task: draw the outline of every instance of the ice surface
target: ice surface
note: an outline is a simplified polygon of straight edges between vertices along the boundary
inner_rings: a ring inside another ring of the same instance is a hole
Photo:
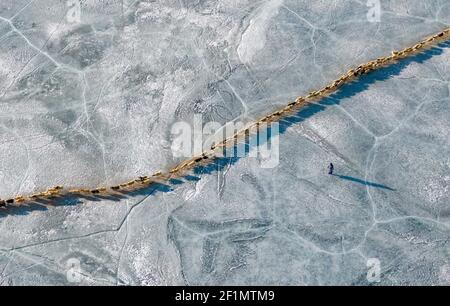
[[[64,204],[50,209],[18,209],[12,214],[0,213],[0,284],[143,284],[147,285],[200,284],[371,284],[367,276],[373,257],[381,263],[380,284],[450,284],[450,125],[450,49],[445,45],[356,81],[322,103],[323,107],[310,107],[301,113],[304,119],[286,126],[280,138],[280,164],[272,169],[263,169],[257,159],[222,160],[213,171],[202,171],[168,190],[150,190],[116,201],[66,200]],[[180,120],[192,121],[194,113],[223,124],[236,118],[256,118],[295,97],[322,86],[351,67],[406,46],[450,24],[450,2],[442,0],[381,1],[381,22],[369,22],[366,1],[221,0],[181,1],[81,1],[80,23],[67,16],[76,1],[45,0],[39,1],[0,0],[0,196],[4,198],[59,184],[79,187],[111,184],[167,167],[177,162],[170,149],[170,126]],[[67,277],[74,259],[83,275],[77,279]],[[338,176],[327,176],[326,167],[332,160]]]

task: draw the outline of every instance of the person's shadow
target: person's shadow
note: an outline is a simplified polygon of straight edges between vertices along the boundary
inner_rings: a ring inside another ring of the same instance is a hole
[[[330,174],[344,180],[346,180],[354,182],[367,186],[374,187],[394,191],[396,190],[392,188],[381,184],[368,181],[353,177],[344,175],[332,174]]]
[[[170,180],[166,184],[162,183],[154,183],[149,186],[145,186],[132,191],[122,191],[118,193],[107,195],[70,195],[49,199],[45,199],[37,200],[33,202],[18,206],[9,206],[5,209],[0,209],[0,218],[13,214],[18,215],[25,215],[35,210],[45,210],[52,206],[65,205],[74,205],[82,203],[82,199],[93,201],[111,200],[115,201],[119,201],[127,197],[131,197],[139,195],[150,195],[160,192],[170,192],[173,190],[172,186],[180,185],[187,181],[196,181],[200,180],[200,175],[221,171],[227,166],[231,165],[237,162],[241,157],[231,156],[233,157],[219,157],[215,158],[208,164],[198,166],[193,169],[192,174],[181,177],[183,178]],[[369,85],[379,81],[384,81],[398,74],[411,63],[422,63],[434,56],[442,54],[443,49],[450,47],[450,41],[446,41],[421,53],[408,58],[403,59],[393,64],[372,72],[366,75],[361,76],[351,83],[344,85],[334,93],[315,104],[310,104],[301,109],[290,116],[282,119],[279,123],[279,135],[285,133],[288,128],[293,125],[299,123],[312,116],[326,109],[328,106],[340,104],[343,99],[351,97],[367,89]],[[359,179],[347,176],[337,175],[339,178],[374,187],[390,190],[394,189],[380,184],[369,182]],[[234,149],[238,146],[245,146],[245,157],[252,148],[251,146],[256,142],[250,141],[248,137],[245,142],[237,145]],[[271,131],[268,132],[269,138],[265,142],[270,139]],[[257,143],[258,146],[263,143]]]

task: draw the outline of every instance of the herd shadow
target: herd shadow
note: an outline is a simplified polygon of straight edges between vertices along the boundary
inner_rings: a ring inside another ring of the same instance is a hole
[[[68,206],[80,204],[83,200],[96,201],[108,200],[115,201],[120,201],[126,198],[142,195],[149,196],[162,192],[163,193],[171,192],[175,187],[186,182],[199,181],[201,175],[210,174],[214,172],[221,171],[225,168],[236,163],[241,157],[234,156],[232,157],[217,157],[206,164],[200,165],[194,168],[191,174],[180,177],[180,179],[173,179],[165,183],[153,183],[147,186],[130,191],[121,191],[114,194],[106,195],[70,195],[44,200],[39,200],[18,206],[9,206],[5,209],[0,209],[0,218],[10,215],[26,215],[35,210],[46,210],[50,207],[61,206],[61,205]],[[321,103],[310,104],[299,110],[288,117],[283,118],[279,123],[279,135],[285,133],[288,128],[305,120],[326,109],[327,107],[340,104],[343,100],[354,96],[368,89],[371,84],[389,79],[400,74],[402,70],[412,63],[422,63],[428,60],[434,56],[442,54],[444,49],[450,48],[450,40],[442,43],[423,52],[401,60],[391,65],[381,68],[366,75],[361,76],[352,82],[344,85],[335,92],[319,101]],[[348,176],[340,175],[335,175],[341,179],[361,184],[367,186],[393,191],[396,190],[384,185]],[[250,142],[248,138],[245,143],[239,144],[236,146],[245,146],[245,152],[244,156],[247,156],[255,142]],[[256,143],[256,145],[261,145],[261,143]]]

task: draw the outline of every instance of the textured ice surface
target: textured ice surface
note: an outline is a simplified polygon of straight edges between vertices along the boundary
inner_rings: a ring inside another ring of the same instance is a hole
[[[450,284],[450,126],[450,48],[443,46],[361,79],[322,102],[323,108],[313,107],[302,111],[303,120],[284,127],[280,140],[280,163],[275,169],[263,169],[255,158],[223,161],[212,171],[194,174],[197,178],[172,187],[171,191],[148,191],[117,201],[67,200],[64,204],[47,210],[19,209],[8,215],[0,212],[0,284],[221,284],[368,284],[368,259],[377,258],[381,267],[380,284]],[[205,120],[225,122],[241,117],[257,117],[312,89],[320,87],[355,65],[404,47],[450,24],[450,4],[447,0],[381,1],[381,22],[368,22],[366,1],[220,0],[174,1],[81,1],[80,22],[74,22],[70,4],[78,2],[57,0],[0,0],[0,197],[11,196],[58,184],[76,186],[110,184],[175,164],[170,148],[170,125],[179,120],[191,121],[194,114],[202,113]],[[78,261],[81,278],[68,278],[68,267]],[[326,167],[331,160],[339,176],[326,175]]]

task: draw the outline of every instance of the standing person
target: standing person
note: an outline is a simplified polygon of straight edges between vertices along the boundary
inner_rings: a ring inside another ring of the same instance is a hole
[[[332,175],[333,173],[334,167],[333,163],[330,163],[328,169],[329,170],[328,174]]]

